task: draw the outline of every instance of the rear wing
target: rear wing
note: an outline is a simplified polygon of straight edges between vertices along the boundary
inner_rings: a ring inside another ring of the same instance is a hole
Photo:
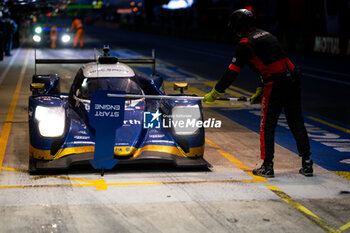
[[[93,59],[40,59],[36,58],[36,50],[35,50],[34,54],[35,56],[35,60],[34,58],[35,64],[35,75],[36,73],[36,65],[39,64],[85,64],[91,62],[97,62],[98,60],[97,58]],[[155,55],[155,51],[153,48],[152,53],[152,57],[150,58],[117,58],[117,61],[122,63],[129,64],[151,64],[152,66],[152,77],[155,73],[155,68],[156,62]]]

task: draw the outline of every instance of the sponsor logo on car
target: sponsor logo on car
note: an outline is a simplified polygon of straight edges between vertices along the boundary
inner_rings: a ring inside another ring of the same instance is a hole
[[[144,122],[143,127],[146,129],[159,129],[161,125],[161,120],[160,118],[162,114],[158,112],[160,111],[158,110],[155,112],[144,112]]]

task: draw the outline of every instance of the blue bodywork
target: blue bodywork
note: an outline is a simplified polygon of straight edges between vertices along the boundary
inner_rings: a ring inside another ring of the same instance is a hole
[[[90,102],[74,98],[74,81],[70,93],[64,94],[59,92],[59,75],[34,75],[32,79],[34,84],[44,83],[40,87],[33,88],[32,94],[29,98],[29,124],[30,142],[29,146],[30,156],[30,171],[45,169],[66,169],[75,164],[85,163],[94,158],[96,136],[96,130],[89,122]],[[170,162],[180,167],[185,166],[208,166],[207,162],[203,159],[204,147],[204,128],[200,128],[192,135],[180,135],[176,134],[173,127],[144,128],[144,112],[159,112],[165,115],[171,115],[174,106],[194,106],[200,110],[200,119],[203,120],[201,100],[182,99],[180,94],[176,100],[164,100],[143,98],[139,99],[126,99],[123,125],[115,131],[114,159],[118,159],[120,163],[151,162]],[[64,109],[64,129],[61,135],[52,137],[41,135],[39,127],[39,121],[36,112],[39,106],[51,109]],[[145,95],[165,95],[163,85],[163,79],[158,75],[150,76],[136,73],[130,79],[138,85]],[[101,78],[102,82],[112,79],[123,79],[123,77],[111,77],[107,78]]]

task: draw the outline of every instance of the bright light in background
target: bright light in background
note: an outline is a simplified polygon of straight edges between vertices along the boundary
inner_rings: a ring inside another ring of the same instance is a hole
[[[35,28],[35,32],[39,34],[42,32],[42,27],[39,26]]]
[[[69,35],[65,34],[66,35],[63,35],[61,39],[62,41],[62,42],[66,43],[70,41],[70,39],[71,39]]]
[[[38,35],[34,35],[33,38],[34,41],[38,43],[41,41],[41,37]]]
[[[193,0],[171,0],[167,5],[163,5],[162,8],[169,9],[178,9],[190,7],[193,3]]]

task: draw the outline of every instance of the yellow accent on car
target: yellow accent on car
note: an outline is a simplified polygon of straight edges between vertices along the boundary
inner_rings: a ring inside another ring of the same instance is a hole
[[[173,86],[174,90],[179,90],[180,89],[187,90],[188,88],[188,83],[174,83]]]
[[[34,89],[44,89],[45,85],[44,83],[31,83],[30,86],[30,90],[32,91]]]
[[[67,155],[73,154],[77,154],[89,152],[93,152],[94,150],[94,146],[71,147],[69,148],[59,149],[57,153],[55,155],[51,155],[50,150],[45,150],[34,148],[33,146],[29,145],[29,151],[32,156],[36,159],[51,160],[57,159]]]
[[[119,156],[129,156],[133,154],[134,154],[137,149],[138,148],[127,146],[119,146],[114,148],[114,155]]]
[[[182,157],[195,157],[202,156],[204,152],[204,145],[202,146],[191,148],[190,149],[189,153],[185,153],[181,148],[173,146],[155,145],[148,145],[138,149],[134,147],[126,147],[128,146],[120,147],[114,147],[114,154],[117,156],[125,156],[134,155],[129,159],[134,159],[138,157],[142,152],[149,151],[167,153]],[[50,150],[43,150],[35,148],[29,144],[29,150],[34,159],[53,160],[58,159],[64,156],[68,155],[84,153],[90,152],[94,152],[94,146],[90,146],[74,147],[60,149],[55,155],[51,155]]]

